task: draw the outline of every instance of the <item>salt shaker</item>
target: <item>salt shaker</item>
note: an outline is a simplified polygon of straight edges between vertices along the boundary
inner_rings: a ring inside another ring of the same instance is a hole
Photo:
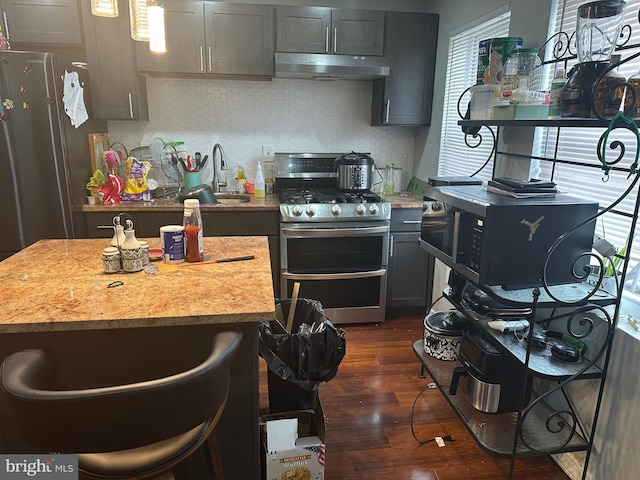
[[[116,273],[120,271],[121,265],[121,255],[119,249],[116,247],[107,247],[103,249],[102,257],[103,263],[103,268],[105,273]]]

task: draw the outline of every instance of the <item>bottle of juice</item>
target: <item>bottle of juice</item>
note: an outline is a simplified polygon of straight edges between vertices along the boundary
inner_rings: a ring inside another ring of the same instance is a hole
[[[188,262],[198,262],[203,260],[204,256],[203,240],[202,219],[200,211],[199,199],[185,199],[184,204],[184,210],[183,221],[186,249],[185,260]]]

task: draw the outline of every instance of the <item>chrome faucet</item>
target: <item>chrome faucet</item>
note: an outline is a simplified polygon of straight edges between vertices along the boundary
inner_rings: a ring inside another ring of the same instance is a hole
[[[216,158],[216,154],[219,150],[220,154],[220,170],[228,170],[225,156],[224,151],[222,147],[219,143],[216,143],[213,148],[212,154],[213,168],[213,175],[212,186],[214,192],[220,192],[220,186],[227,186],[226,177],[222,183],[219,179],[218,162]]]

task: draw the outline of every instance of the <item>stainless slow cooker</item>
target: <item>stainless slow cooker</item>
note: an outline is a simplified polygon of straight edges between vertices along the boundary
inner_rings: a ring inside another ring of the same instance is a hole
[[[363,153],[352,152],[342,154],[335,160],[336,164],[338,180],[338,188],[345,190],[370,190],[372,185],[373,175],[375,168],[375,163],[372,157]]]
[[[469,326],[469,321],[456,310],[448,310],[433,313],[426,316],[424,320],[424,349],[427,354],[439,360],[452,361],[456,360],[459,352],[463,333]]]

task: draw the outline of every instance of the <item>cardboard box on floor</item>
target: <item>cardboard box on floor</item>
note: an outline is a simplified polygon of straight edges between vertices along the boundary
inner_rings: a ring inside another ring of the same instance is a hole
[[[264,452],[265,480],[324,480],[325,434],[325,417],[319,399],[313,410],[305,410],[265,415],[261,417],[261,426]]]

